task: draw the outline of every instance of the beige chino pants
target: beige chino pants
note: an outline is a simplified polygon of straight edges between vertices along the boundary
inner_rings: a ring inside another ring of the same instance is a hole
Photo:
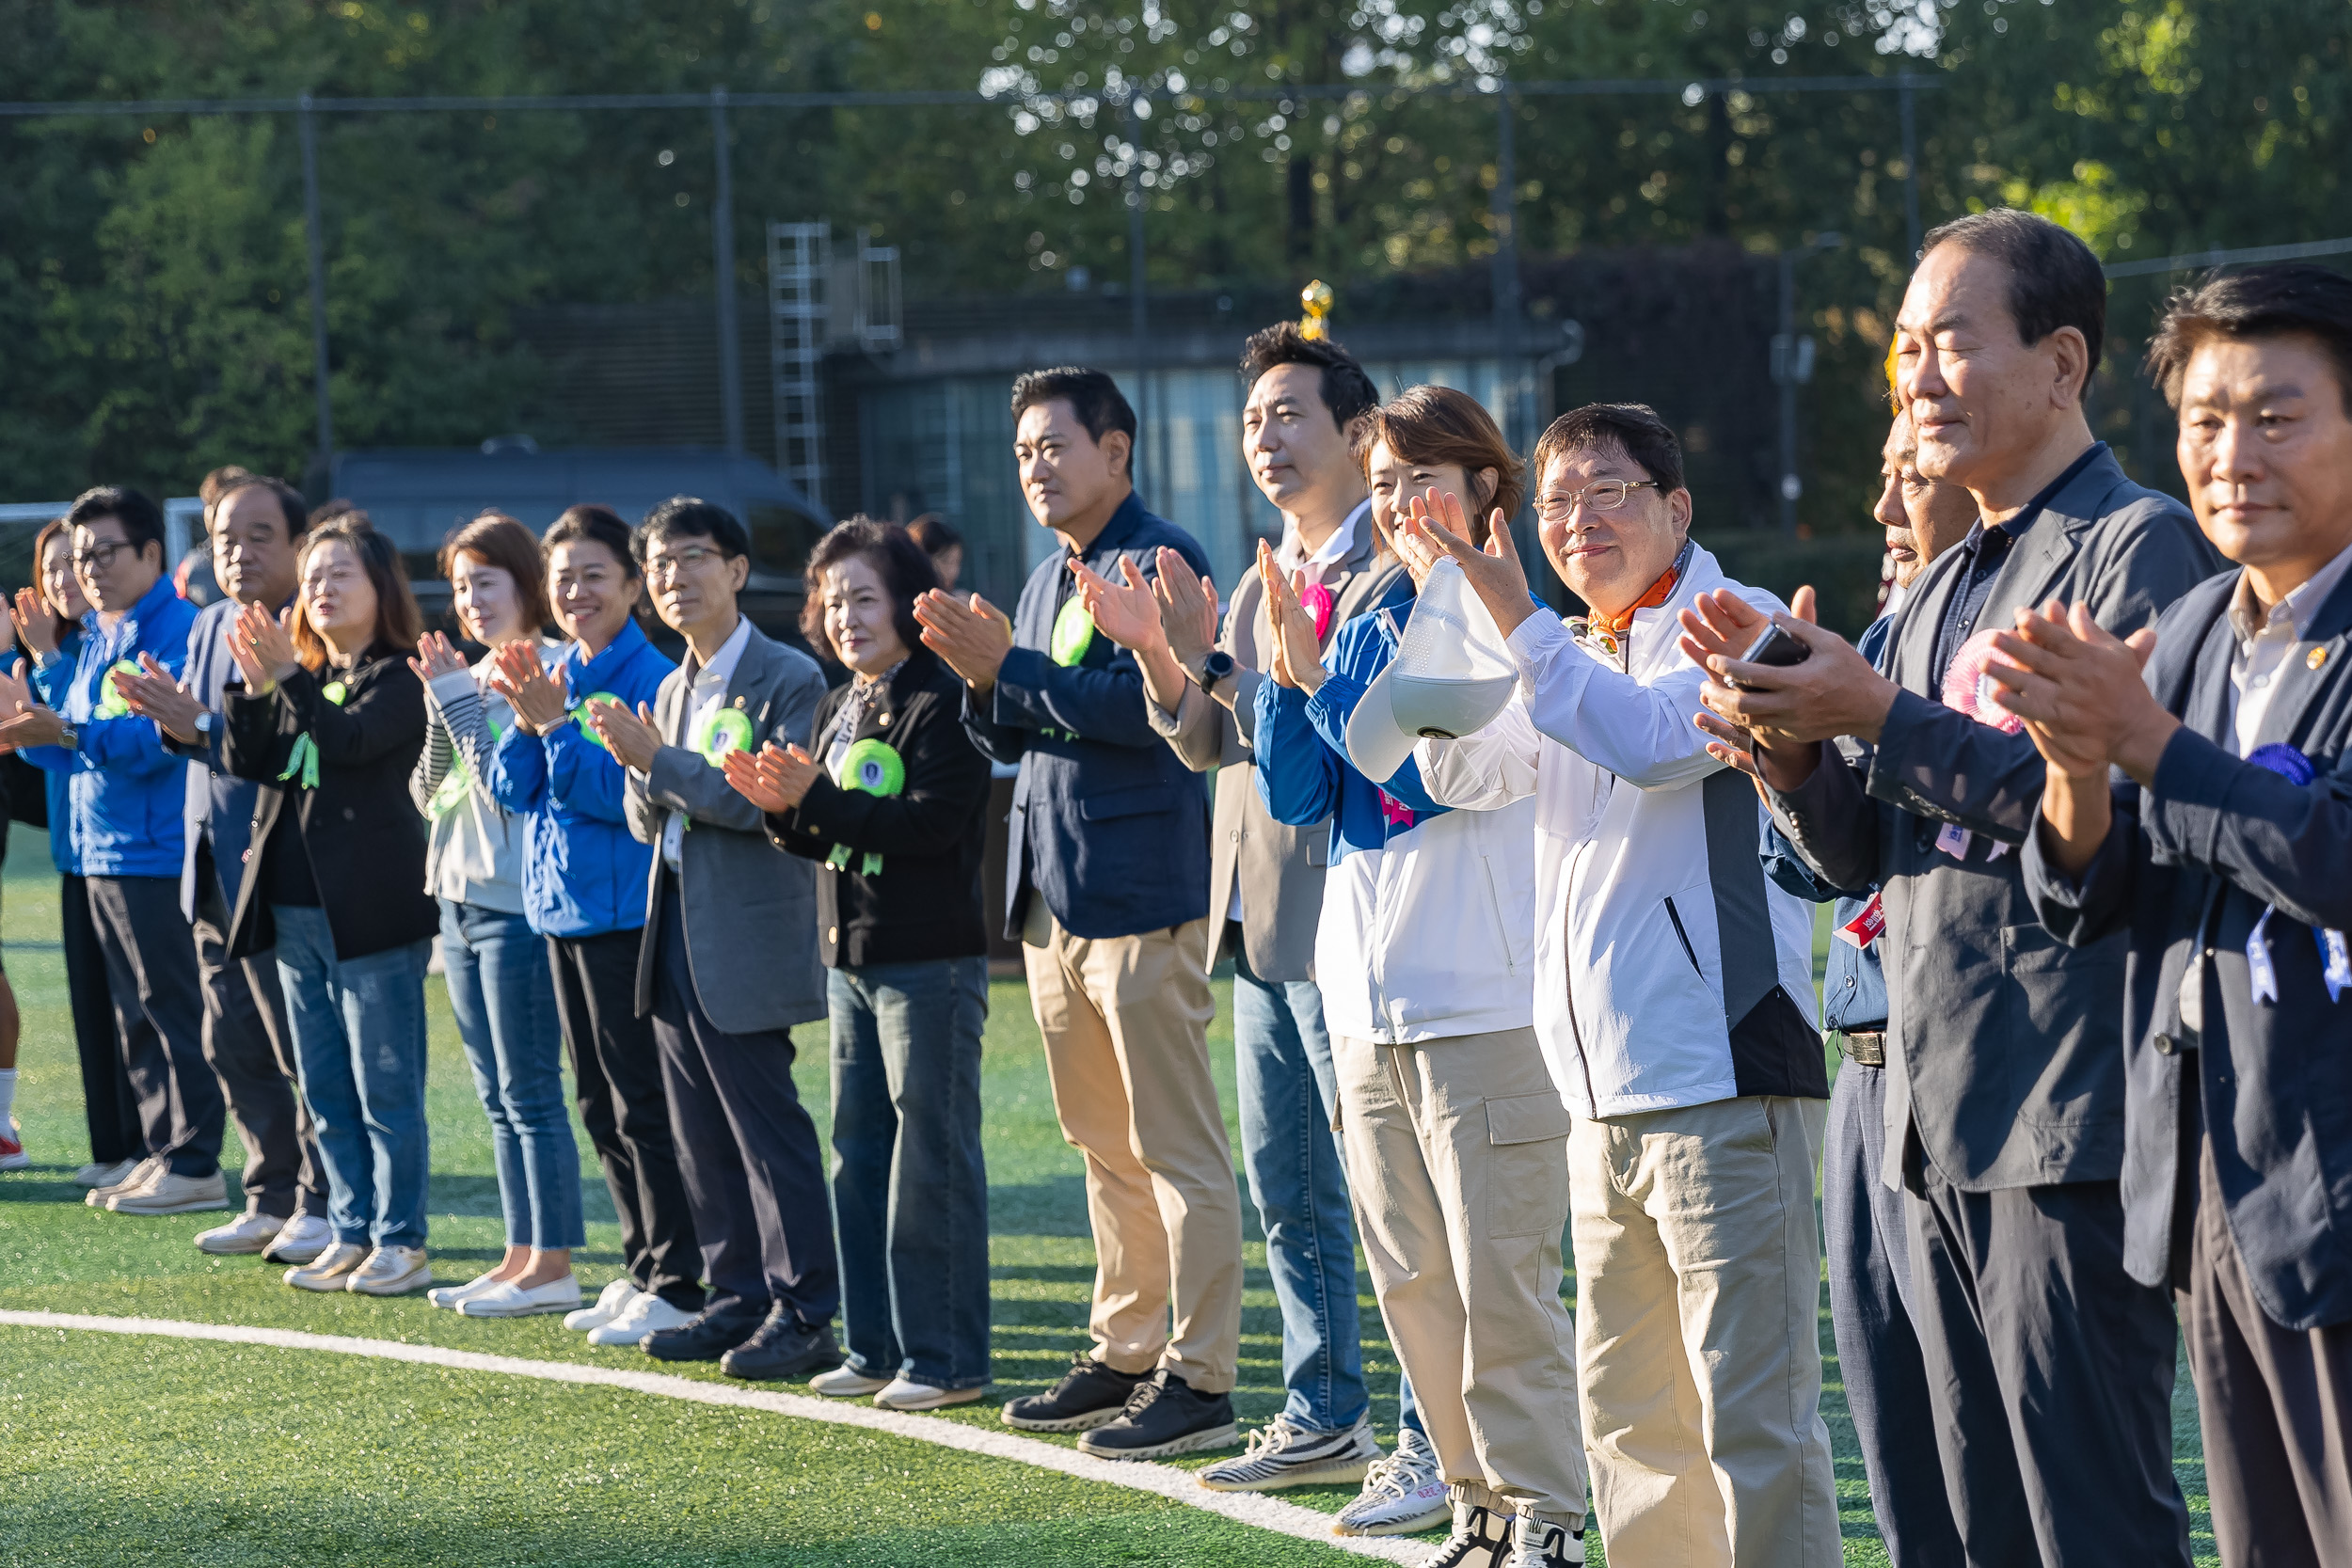
[[[1085,1156],[1086,1188],[1098,1260],[1089,1324],[1099,1360],[1122,1372],[1140,1373],[1165,1365],[1200,1393],[1229,1393],[1235,1384],[1243,1277],[1241,1212],[1231,1144],[1211,1072],[1205,1033],[1214,1007],[1204,963],[1206,921],[1138,935],[1091,941],[1071,935],[1049,916],[1032,925],[1023,949],[1034,1016],[1042,1036],[1055,1107],[1066,1139]]]
[[[1569,1119],[1530,1028],[1392,1046],[1343,1037],[1333,1039],[1342,1135],[1360,1236],[1391,1340],[1413,1386],[1426,1433],[1457,1496],[1574,1525],[1586,1513],[1586,1468],[1578,1412],[1572,1324],[1558,1293],[1565,1271],[1560,1241],[1570,1211],[1565,1140]]]
[[[1819,1411],[1820,1256],[1813,1180],[1827,1108],[1822,1101],[1746,1096],[1692,1107],[1576,1122],[1569,1140],[1583,1428],[1590,1436],[1596,1516],[1617,1568],[1833,1568],[1843,1561],[1829,1436]]]

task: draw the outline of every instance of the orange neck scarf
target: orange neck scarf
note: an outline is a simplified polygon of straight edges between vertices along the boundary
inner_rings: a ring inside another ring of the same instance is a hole
[[[1630,608],[1614,616],[1593,615],[1590,622],[1595,627],[1620,636],[1629,628],[1638,610],[1662,606],[1678,583],[1678,557],[1677,565],[1671,565]]]

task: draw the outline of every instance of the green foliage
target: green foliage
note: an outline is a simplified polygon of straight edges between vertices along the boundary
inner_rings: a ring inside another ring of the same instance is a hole
[[[1804,506],[1816,528],[1864,527],[1877,445],[1842,436],[1867,423],[1909,255],[1897,94],[1774,94],[1775,76],[1921,72],[1936,86],[1916,95],[1920,211],[1927,224],[2000,201],[2027,204],[2072,224],[2110,261],[2343,233],[2352,0],[472,0],[433,7],[369,3],[0,0],[0,99],[72,98],[988,87],[996,105],[738,110],[732,117],[739,289],[758,290],[763,221],[823,216],[900,246],[913,297],[1060,290],[1078,265],[1101,287],[1126,280],[1130,173],[1146,198],[1153,290],[1327,278],[1359,284],[1406,269],[1481,268],[1496,245],[1497,83],[1659,77],[1668,89],[1639,96],[1528,96],[1515,101],[1515,200],[1521,254],[1684,245],[1708,237],[1765,253],[1835,228],[1850,245],[1804,263],[1799,298],[1823,355],[1804,414],[1823,443]],[[309,318],[297,135],[291,119],[0,119],[1,455],[16,495],[64,494],[103,476],[183,491],[205,466],[230,459],[298,472],[310,446]],[[511,330],[518,308],[708,295],[712,122],[696,107],[625,114],[564,111],[318,116],[338,435],[346,445],[463,442],[516,427],[563,439],[538,365]],[[2161,479],[2167,436],[2129,384],[2128,358],[2164,287],[2163,278],[2119,284],[2103,404],[2146,476]],[[1359,87],[1329,101],[1211,102],[1208,91],[1290,86]],[[1131,122],[1119,95],[1137,81],[1165,95]],[[1698,78],[1740,84],[1714,94],[1672,90]]]

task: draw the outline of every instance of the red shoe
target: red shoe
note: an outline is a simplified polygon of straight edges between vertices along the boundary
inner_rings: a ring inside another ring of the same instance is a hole
[[[11,1117],[8,1132],[0,1134],[0,1171],[21,1169],[29,1166],[29,1158],[17,1135],[22,1132]]]

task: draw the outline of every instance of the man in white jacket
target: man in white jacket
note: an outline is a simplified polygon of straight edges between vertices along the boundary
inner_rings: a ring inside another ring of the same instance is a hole
[[[1679,653],[1675,612],[1700,592],[1728,589],[1764,607],[1778,601],[1727,580],[1711,556],[1692,543],[1677,439],[1650,408],[1636,404],[1594,404],[1562,416],[1535,447],[1536,511],[1546,553],[1592,613],[1567,621],[1534,606],[1506,529],[1495,528],[1483,553],[1469,545],[1459,514],[1408,522],[1406,546],[1443,549],[1459,563],[1509,641],[1518,689],[1494,723],[1459,740],[1422,739],[1416,756],[1431,797],[1457,808],[1534,798],[1536,1029],[1573,1118],[1569,1146],[1581,1396],[1598,1522],[1613,1557],[1629,1561],[1810,1568],[1842,1561],[1829,1440],[1818,1409],[1820,1248],[1812,1192],[1829,1083],[1811,1013],[1811,911],[1765,880],[1755,852],[1759,808],[1748,780],[1712,761],[1693,720],[1705,674]]]

